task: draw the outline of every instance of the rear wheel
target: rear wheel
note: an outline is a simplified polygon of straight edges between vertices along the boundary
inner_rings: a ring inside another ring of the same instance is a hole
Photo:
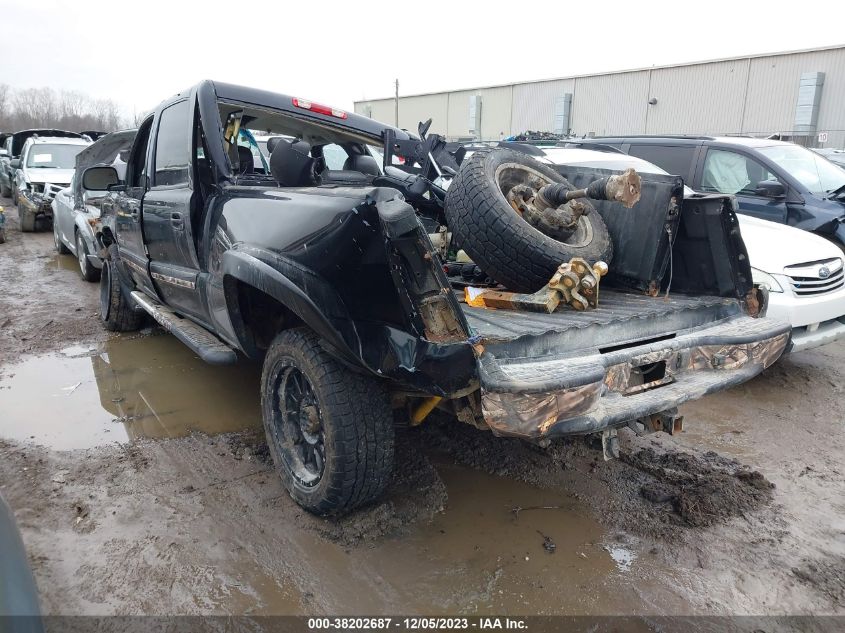
[[[134,331],[139,329],[143,321],[143,313],[134,309],[126,295],[122,290],[119,274],[115,267],[116,260],[111,256],[104,261],[100,279],[100,318],[106,328],[111,331]]]
[[[388,392],[379,380],[351,372],[323,349],[316,334],[305,327],[283,331],[272,343],[265,358],[262,379],[262,415],[269,448],[284,485],[297,503],[310,512],[323,515],[345,513],[373,500],[383,492],[392,472],[394,436]]]
[[[78,231],[75,233],[76,253],[77,259],[79,263],[81,275],[84,281],[95,282],[100,279],[100,271],[92,265],[88,258],[89,252],[82,235]]]

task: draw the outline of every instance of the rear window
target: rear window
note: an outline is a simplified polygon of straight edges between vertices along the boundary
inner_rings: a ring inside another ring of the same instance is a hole
[[[691,172],[696,146],[668,146],[632,144],[629,149],[629,154],[643,159],[660,167],[670,174],[682,177],[685,181],[691,179]]]

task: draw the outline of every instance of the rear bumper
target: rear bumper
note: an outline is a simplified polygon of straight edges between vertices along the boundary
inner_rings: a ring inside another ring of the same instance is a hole
[[[670,339],[603,353],[594,352],[587,356],[497,360],[488,354],[481,357],[482,410],[485,421],[496,434],[538,439],[550,437],[591,433],[625,424],[629,421],[668,409],[688,401],[741,383],[755,376],[778,359],[787,345],[790,329],[787,323],[767,318],[758,319],[742,316],[682,334]],[[644,386],[640,371],[643,367],[655,369]]]

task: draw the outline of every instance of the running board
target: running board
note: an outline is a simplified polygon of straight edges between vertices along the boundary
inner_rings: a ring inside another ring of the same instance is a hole
[[[160,324],[167,331],[173,335],[193,351],[206,363],[219,365],[232,364],[236,362],[237,356],[234,350],[210,332],[187,318],[180,317],[169,308],[137,290],[131,293],[133,300]]]

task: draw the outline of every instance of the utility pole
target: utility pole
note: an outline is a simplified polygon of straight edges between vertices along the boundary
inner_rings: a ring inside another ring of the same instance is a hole
[[[395,127],[399,128],[399,83],[398,78],[395,81]]]

